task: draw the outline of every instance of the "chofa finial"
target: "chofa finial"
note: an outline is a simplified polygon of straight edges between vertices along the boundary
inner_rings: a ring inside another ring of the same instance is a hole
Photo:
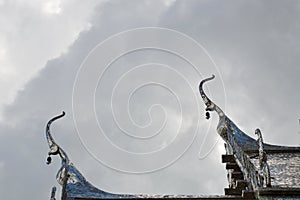
[[[46,137],[50,150],[48,153],[47,164],[50,164],[52,159],[51,160],[51,155],[59,155],[61,157],[62,161],[63,164],[69,163],[69,160],[67,155],[63,150],[54,140],[50,132],[50,125],[56,120],[65,116],[65,112],[63,110],[62,114],[59,115],[54,117],[55,118],[50,119],[46,126]]]
[[[212,76],[201,81],[199,85],[199,91],[204,102],[206,106],[206,111],[216,111],[219,116],[220,117],[221,117],[225,116],[224,112],[215,104],[208,98],[203,89],[203,84],[208,81],[213,80],[215,77],[214,73]],[[210,117],[210,116],[209,112],[206,112],[206,119],[209,119]]]

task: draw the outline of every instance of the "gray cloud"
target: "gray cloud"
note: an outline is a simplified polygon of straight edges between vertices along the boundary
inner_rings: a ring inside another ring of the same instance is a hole
[[[299,34],[299,1],[271,1],[253,1],[249,2],[233,1],[229,2],[211,1],[177,1],[170,5],[157,1],[111,1],[100,5],[96,8],[91,23],[92,27],[87,31],[81,32],[76,40],[63,55],[55,59],[49,60],[37,77],[31,80],[17,96],[11,105],[5,107],[4,118],[0,125],[1,135],[0,147],[2,155],[0,159],[0,194],[5,199],[43,199],[49,197],[51,186],[57,184],[54,177],[59,167],[59,159],[54,159],[52,166],[45,166],[46,155],[48,151],[44,134],[45,124],[49,118],[65,109],[67,116],[53,125],[54,137],[68,153],[75,165],[85,174],[86,178],[99,187],[108,191],[124,193],[222,194],[227,181],[224,167],[220,162],[223,145],[221,140],[206,159],[199,160],[198,155],[203,139],[203,131],[199,130],[198,136],[188,151],[173,165],[163,170],[154,173],[137,175],[126,174],[112,170],[100,164],[90,156],[81,143],[76,131],[72,116],[72,91],[77,71],[84,58],[93,47],[111,35],[131,28],[147,26],[158,26],[175,29],[189,35],[205,46],[219,67],[226,90],[226,106],[224,102],[222,91],[212,82],[208,84],[212,98],[223,107],[231,118],[245,131],[252,136],[256,127],[261,127],[266,142],[277,144],[299,145],[298,122],[300,97],[297,93],[299,82]],[[217,117],[213,115],[211,128],[204,148],[208,150],[218,137],[215,130]],[[200,124],[205,127],[210,122],[204,121],[204,112],[200,111]],[[208,76],[212,73],[203,69],[204,76]],[[143,100],[143,96],[139,96],[138,100]],[[196,76],[189,75],[194,80]],[[203,108],[202,101],[200,107]]]
[[[90,14],[95,6],[102,2],[92,1],[85,3],[75,0],[65,1],[53,0],[47,1],[32,1],[28,2],[16,1],[3,1],[0,5],[0,62],[1,66],[0,73],[0,90],[3,95],[0,101],[0,118],[2,115],[2,111],[5,104],[9,104],[13,101],[18,91],[23,89],[24,84],[37,75],[39,70],[43,68],[48,60],[52,59],[59,56],[63,53],[67,51],[68,46],[72,44],[76,39],[81,31],[89,29]]]

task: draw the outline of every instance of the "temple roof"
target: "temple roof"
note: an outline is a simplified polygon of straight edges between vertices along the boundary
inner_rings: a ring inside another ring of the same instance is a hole
[[[208,98],[203,89],[203,84],[215,78],[213,74],[212,77],[202,80],[199,86],[199,91],[204,102],[205,103],[207,112],[216,112],[219,117],[219,122],[216,130],[226,143],[226,149],[227,155],[232,156],[233,160],[228,166],[238,166],[235,168],[228,168],[229,182],[229,186],[234,192],[238,192],[241,190],[237,186],[239,181],[244,181],[248,184],[244,189],[256,193],[256,198],[260,193],[262,191],[269,191],[264,194],[270,195],[272,190],[276,196],[281,189],[281,194],[293,194],[300,198],[300,147],[291,147],[267,144],[263,142],[262,134],[258,128],[254,133],[258,135],[258,139],[256,140],[244,133],[218,106]],[[239,178],[236,177],[237,174],[241,174]],[[208,113],[206,116],[210,116]]]
[[[216,130],[226,143],[226,149],[228,156],[232,156],[233,161],[228,161],[228,172],[230,176],[229,182],[230,188],[224,191],[230,191],[241,193],[237,183],[244,181],[243,191],[243,195],[249,193],[254,197],[261,195],[270,195],[274,194],[280,196],[287,194],[294,197],[300,198],[300,147],[290,147],[274,145],[263,143],[262,135],[258,129],[254,132],[258,134],[258,140],[252,138],[239,129],[237,125],[231,120],[225,114],[219,107],[208,98],[203,89],[203,84],[208,81],[214,79],[215,76],[202,80],[199,86],[199,90],[202,98],[206,106],[206,111],[211,112],[216,111],[219,117],[219,123]],[[240,198],[245,196],[228,195],[212,196],[190,195],[173,195],[115,194],[107,192],[97,188],[88,182],[75,166],[71,162],[65,152],[54,140],[50,132],[50,125],[56,120],[64,116],[65,112],[51,119],[46,126],[46,137],[50,150],[48,154],[47,164],[51,164],[51,156],[55,155],[59,155],[62,161],[62,165],[57,174],[57,179],[62,187],[62,199],[136,199],[140,198],[153,199],[160,199],[164,198],[171,199],[209,199],[213,198],[228,199]],[[242,178],[238,180],[234,177],[239,173]],[[264,183],[268,177],[271,183]],[[238,172],[233,171],[237,168]],[[209,114],[205,114],[209,118]],[[266,169],[270,176],[266,173]]]

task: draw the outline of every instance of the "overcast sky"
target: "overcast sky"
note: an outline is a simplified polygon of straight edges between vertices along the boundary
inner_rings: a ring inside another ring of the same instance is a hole
[[[71,160],[92,184],[106,191],[117,193],[178,194],[223,194],[223,188],[227,186],[225,167],[221,162],[221,155],[224,151],[223,144],[216,131],[217,116],[213,115],[209,121],[205,120],[204,107],[197,90],[200,79],[216,74],[216,79],[207,84],[206,90],[212,98],[243,131],[255,138],[254,129],[260,128],[266,143],[300,146],[299,124],[300,112],[299,78],[300,72],[300,1],[290,1],[195,1],[170,0],[150,1],[81,1],[77,0],[13,1],[0,0],[0,144],[0,193],[2,199],[49,199],[52,185],[58,186],[55,177],[61,162],[57,157],[50,166],[45,165],[48,149],[45,137],[45,125],[49,119],[65,110],[67,115],[52,125],[53,136],[68,154]]]

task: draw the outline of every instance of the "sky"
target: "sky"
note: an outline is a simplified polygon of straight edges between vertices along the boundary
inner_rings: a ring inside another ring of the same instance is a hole
[[[205,119],[204,106],[198,92],[198,84],[202,79],[216,74],[215,80],[208,83],[205,89],[209,95],[244,132],[255,139],[254,130],[260,127],[265,142],[273,144],[300,146],[299,110],[300,38],[300,1],[283,1],[251,1],[183,0],[84,1],[73,0],[25,1],[19,0],[11,1],[1,0],[0,5],[0,153],[0,193],[2,199],[48,199],[52,186],[60,187],[54,178],[60,166],[60,158],[54,158],[51,165],[46,165],[48,149],[45,136],[45,126],[48,120],[64,110],[67,116],[52,124],[53,137],[67,153],[73,163],[93,185],[110,192],[136,194],[224,194],[223,188],[227,186],[225,166],[221,162],[221,154],[225,153],[223,142],[216,133],[217,117],[214,113],[209,121]]]

